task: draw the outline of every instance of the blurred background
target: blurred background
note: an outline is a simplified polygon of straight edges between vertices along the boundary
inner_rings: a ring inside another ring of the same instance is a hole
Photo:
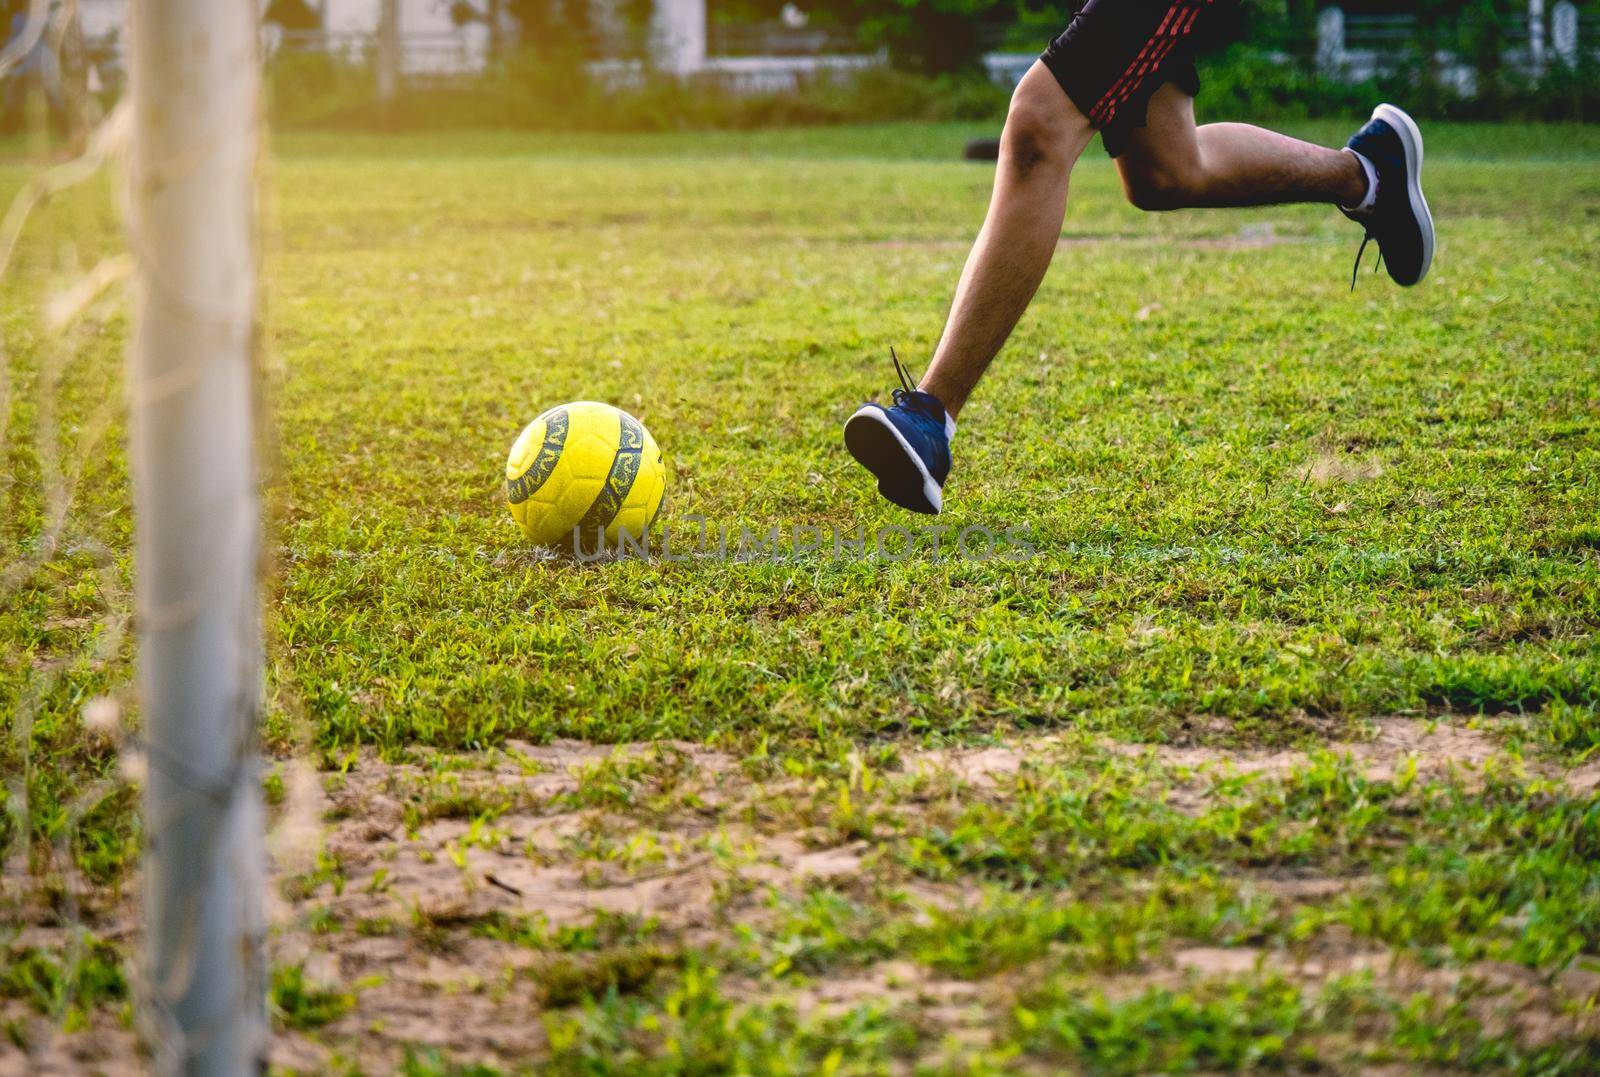
[[[901,119],[999,119],[1012,85],[1067,19],[1074,4],[1025,0],[262,0],[272,122],[281,127],[424,129],[458,127],[639,130],[678,127],[744,127]],[[1581,120],[1600,114],[1600,3],[1595,0],[1350,0],[1338,5],[1309,0],[1246,0],[1246,32],[1208,59],[1202,110],[1209,115],[1279,118],[1360,113],[1381,96],[1432,118]],[[79,19],[60,51],[35,43],[7,88],[4,119],[10,131],[21,129],[31,87],[58,128],[84,124],[72,99],[103,109],[125,82],[124,0],[77,0]],[[1,0],[12,49],[17,48],[31,0]]]

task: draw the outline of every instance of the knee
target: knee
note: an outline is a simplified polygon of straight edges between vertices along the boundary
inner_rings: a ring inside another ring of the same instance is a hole
[[[1071,167],[1074,159],[1074,113],[1064,106],[1065,96],[1055,85],[1044,86],[1032,78],[1023,80],[1012,97],[1001,142],[1000,153],[1002,161],[1023,175],[1042,166]]]
[[[1142,210],[1160,211],[1184,208],[1194,204],[1200,187],[1199,181],[1185,170],[1158,164],[1146,164],[1134,167],[1126,167],[1121,170],[1124,191],[1129,203]]]

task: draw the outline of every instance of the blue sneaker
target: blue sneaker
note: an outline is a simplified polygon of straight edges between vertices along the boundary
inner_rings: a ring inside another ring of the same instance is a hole
[[[894,504],[923,514],[938,514],[942,507],[942,487],[950,468],[948,421],[944,407],[936,397],[916,389],[891,349],[896,371],[902,385],[892,392],[892,406],[887,408],[874,403],[864,404],[844,425],[845,444],[856,460],[877,476],[879,493]]]
[[[1377,105],[1368,123],[1349,140],[1348,147],[1372,163],[1378,185],[1373,206],[1358,210],[1340,207],[1347,217],[1363,225],[1366,232],[1352,272],[1352,286],[1368,241],[1377,240],[1380,253],[1379,260],[1396,284],[1412,287],[1428,274],[1433,255],[1435,238],[1433,221],[1419,181],[1423,157],[1423,139],[1415,122],[1402,110],[1390,104]]]

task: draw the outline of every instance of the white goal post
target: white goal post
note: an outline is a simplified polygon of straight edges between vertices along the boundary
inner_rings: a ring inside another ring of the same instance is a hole
[[[268,1044],[263,947],[263,825],[257,745],[261,676],[258,582],[260,519],[256,454],[256,218],[257,117],[260,82],[256,0],[132,0],[128,13],[134,128],[131,162],[131,245],[136,267],[134,336],[129,366],[130,440],[136,531],[135,588],[139,640],[138,661],[147,772],[145,830],[146,957],[142,967],[142,1020],[160,1072],[207,1074],[263,1072]]]

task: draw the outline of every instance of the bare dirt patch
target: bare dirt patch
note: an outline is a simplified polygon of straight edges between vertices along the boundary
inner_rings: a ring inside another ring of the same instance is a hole
[[[1248,946],[1179,948],[1141,968],[1103,978],[1095,986],[1112,1000],[1125,1000],[1154,989],[1192,989],[1207,982],[1225,982],[1262,977],[1281,977],[1313,990],[1333,977],[1364,977],[1391,999],[1429,999],[1440,1008],[1462,1003],[1489,1036],[1512,1034],[1523,1044],[1534,1046],[1600,1034],[1600,975],[1547,976],[1521,965],[1483,960],[1460,968],[1430,968],[1404,953],[1357,939],[1343,929],[1329,928],[1293,950]]]
[[[1491,729],[1441,721],[1394,717],[1375,721],[1370,740],[1329,742],[1325,750],[1350,757],[1370,780],[1390,780],[1408,760],[1414,760],[1420,775],[1476,772],[1506,749]],[[1247,774],[1280,779],[1312,763],[1314,753],[1302,750],[1232,748],[1201,745],[1135,744],[1098,738],[1093,746],[1130,759],[1150,759],[1158,766],[1203,777]],[[988,786],[1017,772],[1030,762],[1047,762],[1060,753],[1073,751],[1073,742],[1059,735],[1048,734],[990,746],[934,749],[908,754],[908,771],[948,777],[971,785]],[[1600,766],[1572,772],[1569,781],[1600,785]]]
[[[459,1063],[522,1064],[545,1053],[545,1008],[609,988],[637,992],[696,952],[728,945],[771,921],[777,907],[819,884],[857,895],[886,883],[905,896],[914,920],[981,899],[970,879],[933,882],[907,875],[884,850],[895,819],[952,796],[1003,797],[1017,775],[1081,751],[1157,767],[1177,806],[1203,807],[1220,777],[1247,774],[1279,779],[1316,762],[1311,752],[1119,743],[1064,733],[904,753],[900,770],[882,773],[884,839],[843,838],[814,814],[834,786],[777,774],[763,782],[731,755],[684,743],[599,746],[567,741],[470,754],[413,753],[395,763],[363,750],[337,772],[285,767],[285,802],[276,809],[273,963],[300,969],[308,985],[349,997],[351,1007],[319,1027],[279,1030],[273,1062],[290,1070],[319,1071],[346,1057],[374,1070],[394,1069],[411,1049],[435,1049]],[[844,1010],[867,1000],[915,1013],[919,1024],[958,1044],[980,1047],[1026,977],[1019,971],[976,982],[950,979],[908,960],[889,960],[827,973],[792,986],[790,1000],[803,1012]],[[1387,951],[1330,930],[1296,951],[1182,944],[1098,985],[1112,998],[1196,982],[1279,974],[1310,982],[1357,970],[1445,996],[1462,982],[1411,970]],[[1418,775],[1470,780],[1505,750],[1493,726],[1394,717],[1376,722],[1365,740],[1329,744],[1372,779],[1391,778],[1414,760]],[[62,1035],[49,1020],[7,1001],[0,1017],[26,1029],[29,1054],[0,1048],[0,1073],[112,1071],[134,1056],[135,1035],[104,1010],[94,1013],[89,1033]],[[1493,1019],[1532,1038],[1570,1035],[1569,1002],[1600,995],[1600,976],[1580,964],[1546,984],[1475,969],[1494,989]],[[1324,903],[1371,881],[1363,877],[1258,873],[1242,881],[1245,889],[1286,907]],[[1578,794],[1600,785],[1600,764],[1558,774]],[[758,999],[773,985],[731,975],[724,986],[736,997]],[[131,918],[121,904],[99,915],[101,928],[127,937]],[[61,931],[44,918],[28,929],[39,945],[55,946]]]
[[[1573,795],[1584,796],[1594,794],[1600,787],[1600,761],[1590,763],[1568,772],[1565,777],[1565,785]]]
[[[1330,742],[1325,750],[1351,758],[1369,780],[1393,780],[1400,767],[1414,760],[1420,776],[1480,771],[1489,760],[1504,753],[1504,747],[1490,730],[1449,723],[1397,717],[1377,720],[1371,740]],[[1196,772],[1206,776],[1247,774],[1282,778],[1312,763],[1314,753],[1298,750],[1239,749],[1202,746],[1110,744],[1111,750],[1130,756],[1150,756],[1163,766]]]
[[[732,757],[693,745],[668,743],[605,747],[564,742],[539,747],[513,742],[503,751],[472,756],[424,755],[396,764],[364,751],[343,774],[324,774],[317,809],[324,821],[316,865],[287,881],[289,899],[273,949],[274,963],[298,965],[323,983],[355,991],[358,1001],[350,1013],[316,1032],[280,1035],[274,1057],[282,1065],[315,1070],[329,1064],[331,1043],[378,1068],[396,1066],[408,1047],[434,1048],[456,1061],[501,1062],[535,1058],[545,1049],[541,1011],[551,981],[639,988],[679,961],[682,948],[728,939],[730,924],[760,924],[774,894],[795,894],[815,882],[852,882],[873,850],[865,841],[837,843],[799,827],[775,830],[720,816],[717,805],[762,799],[763,789],[743,776]],[[627,938],[570,944],[597,923]],[[308,929],[319,922],[337,924],[335,933]]]
[[[56,1017],[39,1014],[16,1001],[0,1001],[0,1025],[18,1032],[28,1046],[26,1053],[7,1040],[0,1040],[0,1077],[51,1077],[91,1073],[108,1077],[133,1077],[147,1072],[135,1033],[123,1025],[113,1012],[104,1008],[88,1016],[88,1028],[65,1033]]]
[[[1018,772],[1027,761],[1047,758],[1059,748],[1062,740],[1057,736],[1045,735],[1017,743],[981,747],[934,749],[914,753],[908,758],[907,769],[912,772],[952,778],[964,783],[976,785],[991,785],[998,780]]]
[[[1322,453],[1311,460],[1303,469],[1300,475],[1301,480],[1322,486],[1344,483],[1357,483],[1372,480],[1382,476],[1382,467],[1376,460],[1332,453]]]
[[[434,1046],[455,1059],[489,1061],[535,1057],[544,1049],[541,984],[551,968],[551,955],[483,927],[538,922],[544,931],[581,927],[603,914],[637,926],[646,939],[644,983],[656,961],[669,968],[679,947],[713,945],[731,938],[730,925],[760,925],[770,914],[774,895],[796,895],[816,882],[850,888],[875,872],[882,850],[870,840],[839,842],[804,825],[745,811],[795,783],[752,781],[732,757],[688,745],[638,745],[618,749],[564,743],[545,746],[513,745],[504,753],[387,764],[365,754],[343,777],[328,776],[324,849],[338,864],[338,873],[301,892],[294,929],[279,936],[277,955],[347,984],[364,983],[355,1010],[318,1034],[280,1037],[285,1064],[321,1065],[320,1043],[344,1043],[361,1057],[393,1064],[406,1044]],[[865,1000],[911,1009],[960,1043],[984,1043],[984,1022],[1007,990],[1005,978],[979,983],[943,979],[911,961],[891,961],[816,978],[792,997],[801,1011],[846,1009]],[[1181,947],[1107,983],[1108,994],[1137,993],[1154,986],[1280,973],[1310,982],[1355,970],[1400,977],[1393,953],[1332,933],[1303,953],[1209,946]],[[1375,780],[1391,778],[1414,760],[1419,775],[1471,776],[1504,751],[1493,729],[1395,717],[1377,722],[1367,740],[1329,745]],[[903,778],[1002,795],[1007,779],[1087,743],[1062,734],[905,754]],[[1280,779],[1314,762],[1312,752],[1118,744],[1095,740],[1091,748],[1152,762],[1177,776],[1179,795],[1200,806],[1216,777],[1245,773]],[[1365,878],[1263,876],[1247,884],[1278,903],[1315,905],[1366,883]],[[448,804],[490,793],[509,805],[488,820],[428,815],[429,796]],[[907,885],[910,900],[941,908],[957,907],[975,895],[960,885]],[[1509,1006],[1548,1007],[1554,1035],[1570,1033],[1555,996],[1522,985]],[[591,786],[607,789],[613,773],[631,776],[638,789],[590,804]],[[341,934],[324,939],[303,929],[312,909],[344,926]],[[596,974],[592,955],[576,954],[577,975]],[[765,985],[734,982],[729,990],[756,998]],[[1424,988],[1448,994],[1456,982],[1416,980]]]

